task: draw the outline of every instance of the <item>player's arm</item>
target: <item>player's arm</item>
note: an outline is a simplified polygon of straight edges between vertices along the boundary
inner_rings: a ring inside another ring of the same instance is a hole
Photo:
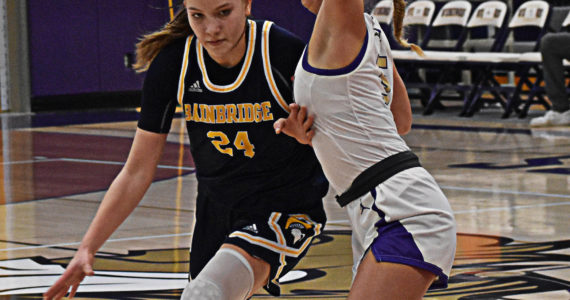
[[[350,64],[357,56],[363,44],[366,34],[366,27],[363,15],[364,11],[364,7],[363,0],[302,0],[304,6],[317,15],[314,27],[308,49],[308,59],[310,65],[317,68],[330,69],[336,69],[344,67]]]
[[[44,299],[60,299],[72,288],[69,298],[73,297],[81,281],[87,276],[93,275],[92,266],[95,254],[107,239],[130,214],[139,203],[152,181],[165,144],[167,134],[160,134],[147,131],[138,128],[126,163],[107,191],[97,212],[74,257],[59,280],[44,294]]]
[[[401,135],[407,134],[411,129],[412,121],[412,114],[410,102],[405,85],[398,72],[394,64],[393,73],[393,91],[392,102],[390,108],[394,118],[398,133]]]

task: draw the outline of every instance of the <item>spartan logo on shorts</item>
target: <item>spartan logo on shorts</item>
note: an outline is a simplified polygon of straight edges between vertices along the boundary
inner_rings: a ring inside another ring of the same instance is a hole
[[[312,236],[313,235],[307,231],[313,231],[313,226],[308,219],[307,221],[303,216],[289,216],[286,222],[285,229],[289,234],[288,239],[292,238],[292,243],[289,244],[294,246],[308,236]]]

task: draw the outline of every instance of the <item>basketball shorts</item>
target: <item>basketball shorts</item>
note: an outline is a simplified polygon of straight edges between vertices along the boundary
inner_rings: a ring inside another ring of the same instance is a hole
[[[276,296],[280,295],[279,279],[294,267],[307,252],[314,238],[322,232],[326,219],[324,211],[320,202],[314,209],[297,213],[274,212],[268,213],[238,213],[224,208],[217,203],[198,200],[197,206],[196,220],[190,256],[190,278],[195,278],[201,270],[213,256],[223,243],[227,243],[235,245],[241,248],[251,255],[264,260],[270,265],[270,273],[268,283],[264,288],[271,294]]]
[[[430,288],[446,288],[454,258],[456,245],[456,226],[452,211],[447,199],[431,175],[423,167],[415,167],[400,172],[386,180],[368,193],[348,204],[347,209],[352,226],[353,268],[354,277],[359,264],[367,252],[371,251],[378,262],[387,262],[404,264],[424,269],[433,273],[438,276]]]

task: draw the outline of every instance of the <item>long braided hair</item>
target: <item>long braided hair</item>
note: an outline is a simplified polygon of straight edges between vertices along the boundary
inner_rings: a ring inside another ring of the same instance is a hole
[[[393,16],[393,31],[394,37],[399,44],[407,48],[411,48],[415,52],[422,56],[424,55],[422,49],[417,45],[412,43],[408,43],[403,37],[403,21],[406,11],[406,2],[403,0],[393,0],[394,7]]]

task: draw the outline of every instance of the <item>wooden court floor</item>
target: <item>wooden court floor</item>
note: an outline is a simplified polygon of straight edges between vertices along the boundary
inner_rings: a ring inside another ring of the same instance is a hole
[[[529,129],[527,119],[500,120],[500,112],[484,111],[469,119],[456,117],[456,111],[450,110],[429,116],[414,115],[414,128],[405,138],[422,163],[435,177],[453,207],[458,226],[458,246],[448,289],[429,291],[425,299],[570,299],[570,127]],[[0,299],[37,299],[60,274],[73,255],[108,185],[120,169],[127,155],[136,126],[136,112],[131,111],[44,114],[31,116],[1,115],[0,208]],[[156,178],[140,205],[98,253],[95,265],[95,276],[87,279],[79,289],[78,299],[178,299],[186,280],[189,260],[188,255],[193,222],[195,179],[192,160],[183,144],[188,144],[180,119],[176,119]],[[325,203],[329,219],[324,232],[314,243],[306,258],[282,280],[282,299],[345,299],[351,283],[350,227],[344,211],[337,206],[330,192]],[[253,299],[273,298],[260,292]]]

